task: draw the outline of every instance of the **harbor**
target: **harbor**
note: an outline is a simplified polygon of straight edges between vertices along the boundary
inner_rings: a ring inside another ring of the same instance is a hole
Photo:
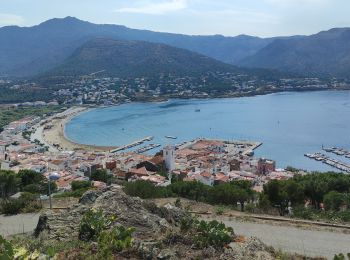
[[[130,144],[125,145],[111,151],[111,153],[115,153],[123,151],[140,145],[146,142],[151,141],[155,138],[153,136],[149,136],[147,137],[146,137],[138,141],[136,141]]]
[[[305,156],[311,159],[321,162],[344,172],[350,173],[350,164],[348,164],[339,160],[332,158],[322,153],[309,153],[305,154]]]
[[[335,154],[339,156],[344,156],[349,159],[350,159],[350,151],[347,150],[343,148],[333,147],[331,148],[321,148],[325,151],[329,153],[331,153]]]

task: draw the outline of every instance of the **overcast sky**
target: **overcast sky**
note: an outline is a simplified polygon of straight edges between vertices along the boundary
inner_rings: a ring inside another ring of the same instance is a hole
[[[157,31],[172,32],[188,34],[214,34],[233,35],[246,34],[266,37],[275,36],[310,34],[336,27],[350,27],[350,0],[0,0],[0,26],[10,25],[31,26],[55,17],[73,16],[83,20],[99,23],[121,24],[133,28],[148,29]]]

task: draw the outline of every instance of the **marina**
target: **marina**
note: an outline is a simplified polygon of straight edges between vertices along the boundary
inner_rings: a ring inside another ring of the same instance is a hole
[[[323,150],[329,153],[331,153],[335,154],[339,156],[345,156],[345,157],[350,159],[350,151],[347,150],[343,148],[331,147],[333,148],[323,148]]]
[[[149,136],[147,137],[142,139],[138,141],[133,142],[133,143],[125,145],[116,149],[112,150],[111,153],[114,153],[126,150],[140,145],[148,141],[152,141],[154,138],[153,136]]]
[[[149,144],[149,145],[142,147],[134,151],[137,153],[143,153],[159,147],[162,145],[159,144]]]
[[[309,153],[304,156],[317,161],[323,162],[323,163],[342,171],[349,173],[350,173],[350,164],[348,164],[339,160],[335,159],[321,153]]]
[[[341,147],[350,151],[350,144],[347,137],[350,129],[350,121],[343,118],[349,118],[350,110],[350,92],[342,91],[324,91],[322,92],[284,93],[235,99],[185,100],[171,100],[159,103],[131,103],[113,107],[91,110],[72,119],[66,126],[66,133],[68,138],[77,143],[121,147],[147,136],[154,136],[153,141],[133,148],[135,150],[150,143],[157,143],[163,146],[180,144],[186,141],[198,138],[206,138],[214,140],[258,140],[264,144],[254,151],[255,156],[275,159],[279,168],[283,168],[289,166],[310,171],[330,171],[335,169],[329,165],[308,158],[303,155],[309,152],[320,152],[322,143],[326,147]],[[348,158],[340,159],[335,154],[334,158],[347,162]],[[165,138],[165,136],[174,136],[178,139]],[[194,111],[200,107],[200,114]],[[332,156],[325,152],[327,156]]]

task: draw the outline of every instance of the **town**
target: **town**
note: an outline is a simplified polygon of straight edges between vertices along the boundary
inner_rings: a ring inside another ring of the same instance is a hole
[[[318,90],[332,89],[337,90],[348,89],[350,85],[348,81],[339,79],[325,80],[318,78],[293,78],[271,79],[262,79],[252,75],[217,72],[209,72],[200,76],[188,76],[160,75],[156,77],[116,78],[99,76],[99,72],[88,75],[67,79],[57,79],[54,83],[50,82],[14,82],[2,80],[0,86],[4,91],[9,93],[3,97],[8,101],[12,99],[17,100],[22,100],[17,93],[28,92],[28,95],[23,95],[26,101],[18,103],[13,102],[13,106],[20,106],[24,107],[33,106],[58,105],[56,104],[73,105],[92,105],[107,106],[136,101],[159,101],[174,98],[202,98],[225,97],[235,97],[250,96],[285,91],[295,91]]]
[[[187,181],[198,181],[210,186],[235,180],[249,180],[254,183],[254,187],[257,191],[262,190],[263,184],[272,179],[287,179],[292,177],[293,173],[281,169],[277,169],[274,161],[261,158],[253,158],[254,150],[263,144],[257,142],[239,141],[228,141],[199,139],[183,142],[178,145],[164,147],[154,155],[145,154],[146,150],[138,146],[146,142],[151,149],[159,146],[149,143],[154,138],[148,137],[127,147],[132,149],[125,150],[117,147],[113,149],[92,147],[87,148],[79,145],[67,147],[62,146],[56,141],[51,142],[47,139],[55,121],[74,115],[75,108],[47,117],[29,117],[10,123],[0,135],[0,146],[1,170],[11,170],[15,172],[22,170],[32,170],[47,177],[54,175],[59,177],[56,182],[59,192],[64,192],[71,189],[71,182],[79,180],[88,180],[95,171],[103,169],[116,179],[127,181],[143,180],[152,182],[157,186],[165,186],[171,183],[172,178]],[[103,187],[107,184],[98,181],[93,183],[98,187]]]

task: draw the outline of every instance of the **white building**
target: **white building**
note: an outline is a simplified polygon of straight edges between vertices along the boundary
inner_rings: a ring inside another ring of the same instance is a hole
[[[163,155],[165,160],[165,164],[168,171],[170,172],[174,170],[175,168],[175,147],[170,145],[165,147],[164,147],[163,151]]]

